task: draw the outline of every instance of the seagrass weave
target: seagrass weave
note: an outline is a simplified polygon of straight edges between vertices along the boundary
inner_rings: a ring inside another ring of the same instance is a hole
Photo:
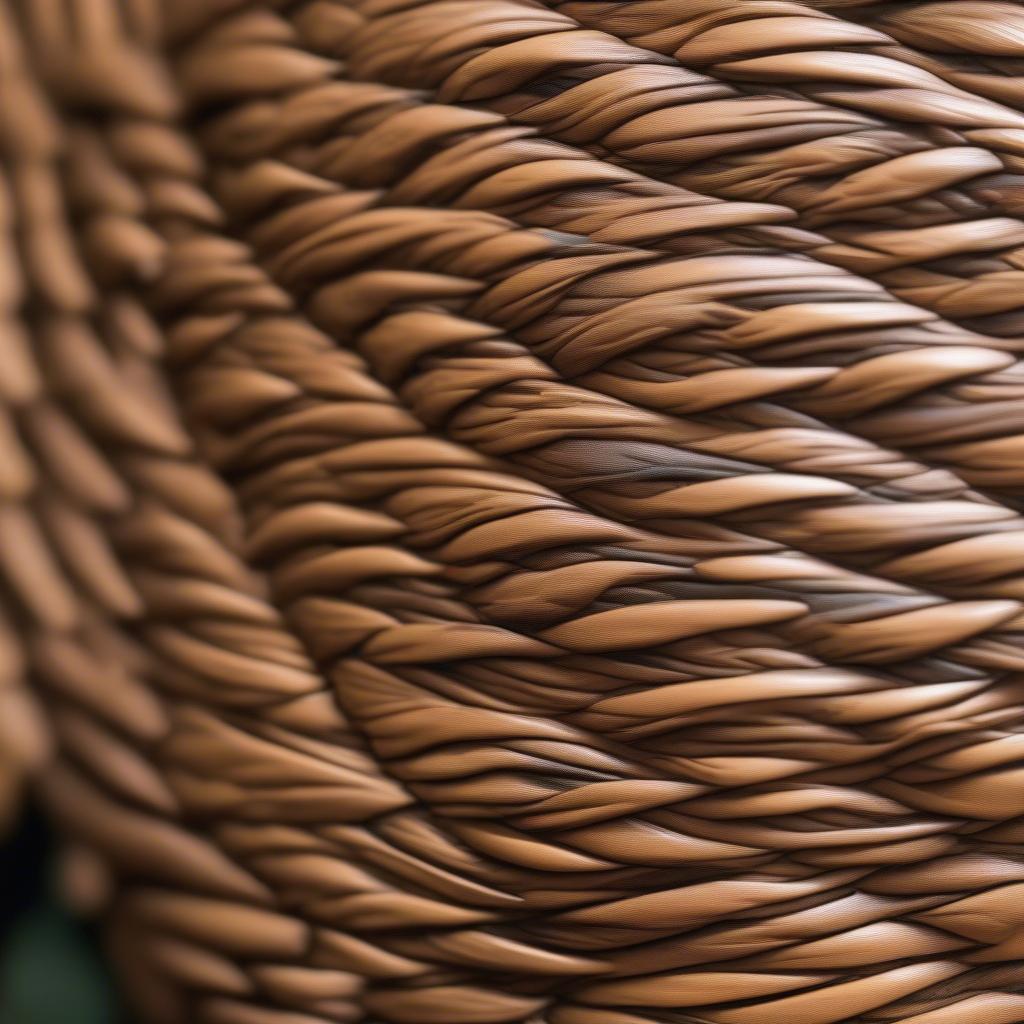
[[[147,1024],[1010,1024],[1024,1021],[1024,112],[1024,3],[974,0],[892,3],[863,0],[0,0],[0,774],[8,817],[26,779],[66,840],[66,898],[100,921],[135,1022]]]

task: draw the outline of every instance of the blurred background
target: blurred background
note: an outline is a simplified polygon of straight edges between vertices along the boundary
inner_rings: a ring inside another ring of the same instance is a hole
[[[23,806],[0,836],[0,1024],[129,1024],[118,1012],[110,979],[102,961],[102,954],[94,931],[65,910],[61,904],[54,839],[42,817],[30,806]]]

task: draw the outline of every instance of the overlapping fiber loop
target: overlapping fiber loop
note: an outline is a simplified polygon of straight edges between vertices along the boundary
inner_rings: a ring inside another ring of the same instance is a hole
[[[0,745],[6,804],[26,773],[66,839],[65,888],[78,908],[101,917],[133,1013],[150,1024],[1015,1024],[1024,1018],[1024,15],[1019,3],[732,0],[4,0],[0,5],[0,165],[3,173],[0,320]]]

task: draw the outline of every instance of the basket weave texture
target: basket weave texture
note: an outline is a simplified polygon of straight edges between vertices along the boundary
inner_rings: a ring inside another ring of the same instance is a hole
[[[66,839],[66,897],[101,921],[132,1012],[145,1024],[1007,1024],[1024,1022],[1024,158],[1024,6],[1016,2],[823,0],[0,0],[0,806],[9,813],[26,778]]]

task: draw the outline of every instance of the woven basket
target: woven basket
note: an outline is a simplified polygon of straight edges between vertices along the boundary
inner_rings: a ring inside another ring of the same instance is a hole
[[[1024,4],[981,0],[881,3],[868,0],[1,0],[0,10],[0,754],[0,808],[11,809],[26,778],[66,839],[65,894],[77,910],[99,918],[136,1021],[156,1024],[1015,1024],[1024,1013],[1024,318]]]

